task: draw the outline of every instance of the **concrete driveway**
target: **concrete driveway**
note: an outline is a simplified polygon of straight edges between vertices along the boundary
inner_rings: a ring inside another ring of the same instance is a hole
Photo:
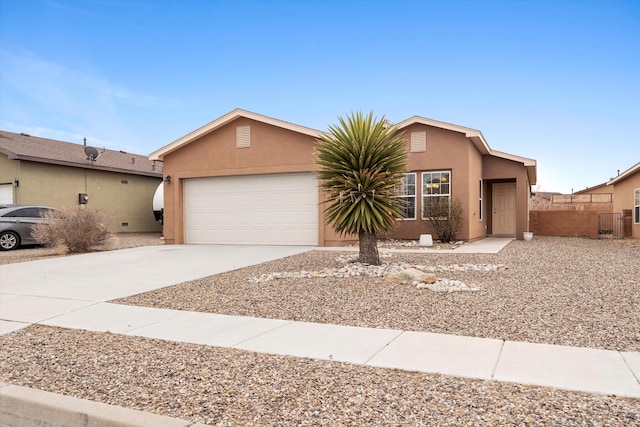
[[[175,245],[160,245],[86,254],[0,266],[0,335],[101,302],[132,295],[288,256],[305,252],[314,248],[302,246]]]

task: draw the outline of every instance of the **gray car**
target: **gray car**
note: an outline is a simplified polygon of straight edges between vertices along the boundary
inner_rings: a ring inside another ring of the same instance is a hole
[[[42,216],[53,209],[45,206],[25,205],[0,205],[0,251],[14,250],[21,245],[37,244],[31,233],[33,225],[39,223],[44,222]]]

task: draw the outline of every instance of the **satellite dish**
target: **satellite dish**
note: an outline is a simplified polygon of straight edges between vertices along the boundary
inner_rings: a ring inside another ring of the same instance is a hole
[[[99,152],[96,148],[90,146],[86,146],[84,149],[85,153],[87,156],[87,160],[88,160],[92,163],[97,159],[100,153]]]

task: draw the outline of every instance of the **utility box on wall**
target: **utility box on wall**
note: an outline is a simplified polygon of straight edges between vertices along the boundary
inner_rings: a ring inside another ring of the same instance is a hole
[[[87,204],[88,200],[89,199],[88,194],[84,193],[79,193],[79,204],[83,205],[86,204]]]

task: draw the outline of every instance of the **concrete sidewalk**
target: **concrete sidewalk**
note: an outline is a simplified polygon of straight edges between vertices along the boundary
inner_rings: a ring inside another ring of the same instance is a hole
[[[640,353],[615,351],[541,344],[388,329],[369,328],[203,313],[120,305],[107,303],[98,303],[40,323],[46,325],[113,333],[213,346],[233,348],[257,352],[353,363],[362,365],[442,374],[479,379],[513,382],[601,394],[640,398]]]
[[[640,399],[640,352],[623,352],[397,330],[345,326],[159,309],[112,304],[107,301],[307,251],[312,247],[253,246],[155,246],[81,255],[0,266],[0,333],[8,333],[33,323],[76,329],[82,329],[214,346],[234,348],[257,352],[346,362],[367,366],[408,370],[490,380],[520,383]],[[497,253],[513,239],[490,238],[451,251],[431,250],[440,253]],[[17,390],[22,403],[29,399],[29,391]],[[4,391],[0,390],[3,406],[6,401]],[[424,248],[415,250],[427,254]]]

